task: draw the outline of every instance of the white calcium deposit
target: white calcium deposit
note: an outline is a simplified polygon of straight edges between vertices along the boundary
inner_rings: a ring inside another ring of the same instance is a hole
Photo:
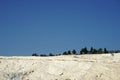
[[[120,54],[114,54],[114,56],[113,56],[110,54],[95,54],[93,55],[74,55],[58,56],[48,57],[44,57],[26,56],[28,57],[22,56],[11,56],[7,57],[3,56],[0,56],[0,80],[120,80]]]

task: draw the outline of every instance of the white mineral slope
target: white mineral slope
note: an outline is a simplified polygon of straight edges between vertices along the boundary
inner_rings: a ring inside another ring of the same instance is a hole
[[[114,56],[111,56],[111,54],[99,54],[95,55],[75,55],[63,56],[45,57],[29,57],[31,56],[25,57],[20,57],[14,56],[10,57],[0,56],[0,80],[120,80],[120,54],[114,54]]]

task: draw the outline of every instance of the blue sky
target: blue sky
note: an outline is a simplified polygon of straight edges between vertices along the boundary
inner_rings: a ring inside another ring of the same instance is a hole
[[[119,38],[120,32],[120,1],[118,0],[0,0],[0,56],[25,56],[30,55],[34,52],[39,53],[37,54],[44,53],[61,53],[65,51],[70,50],[76,49],[78,51],[83,47],[88,47],[88,49],[92,46],[96,48],[103,48],[105,47],[110,50],[113,49],[120,49],[120,36]]]

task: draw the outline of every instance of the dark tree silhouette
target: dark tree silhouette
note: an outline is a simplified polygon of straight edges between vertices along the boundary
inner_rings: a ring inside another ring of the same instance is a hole
[[[32,56],[39,56],[35,53],[33,53]]]
[[[90,52],[92,54],[98,53],[97,52],[97,50],[95,48],[91,47]]]
[[[80,54],[87,54],[88,52],[87,48],[85,47],[86,48],[82,48],[80,52]]]
[[[91,46],[90,53],[93,54],[94,50],[93,46],[92,48]]]
[[[63,52],[63,55],[67,55],[68,54],[65,50],[65,52]]]
[[[68,51],[68,55],[71,55],[71,51],[69,49]]]
[[[56,56],[51,53],[49,53],[49,56]]]
[[[40,54],[40,56],[43,56],[44,57],[48,55],[44,54]]]
[[[108,51],[105,47],[104,49],[104,53],[108,53]]]
[[[72,52],[72,54],[77,54],[76,50],[74,49]]]
[[[100,47],[97,51],[97,53],[101,54],[102,53],[103,53],[102,47],[101,49]]]

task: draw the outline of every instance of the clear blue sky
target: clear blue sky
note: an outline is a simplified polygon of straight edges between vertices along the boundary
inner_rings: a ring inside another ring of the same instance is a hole
[[[34,52],[39,53],[37,54],[44,53],[61,53],[64,51],[76,49],[78,52],[82,47],[86,47],[90,48],[92,46],[96,48],[102,48],[106,47],[108,49],[120,49],[120,0],[0,0],[0,56],[9,56],[30,55]]]

